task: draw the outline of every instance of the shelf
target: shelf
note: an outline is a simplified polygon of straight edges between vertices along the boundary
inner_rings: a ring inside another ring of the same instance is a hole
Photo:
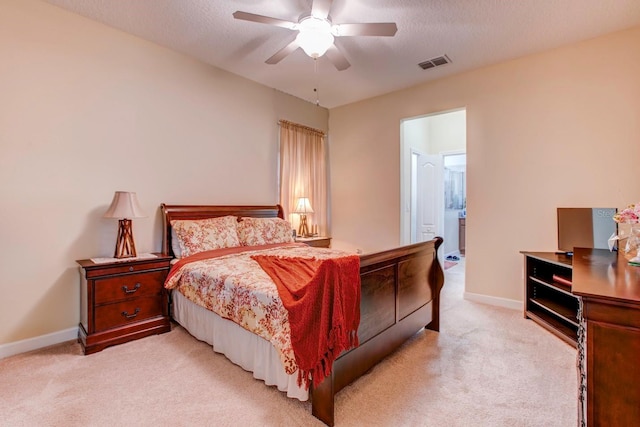
[[[541,298],[531,298],[529,301],[545,310],[546,310],[568,322],[577,328],[578,324],[576,316],[576,311],[571,309],[560,303],[547,298]]]
[[[578,297],[570,292],[571,291],[566,290],[566,286],[559,284],[548,282],[537,278],[533,276],[529,276],[529,278],[537,283],[538,283],[556,291],[560,292],[577,300],[579,298]]]
[[[526,312],[526,316],[554,334],[566,342],[577,348],[577,331],[560,321],[553,317],[545,311],[541,309],[531,310]]]
[[[530,318],[568,343],[577,346],[577,332],[579,328],[578,318],[578,311],[580,298],[572,293],[572,259],[564,255],[551,252],[522,252],[525,256],[525,300],[524,307],[525,317]]]

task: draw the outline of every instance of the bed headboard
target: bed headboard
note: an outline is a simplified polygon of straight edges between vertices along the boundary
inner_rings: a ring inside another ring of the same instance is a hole
[[[238,217],[250,217],[269,218],[278,217],[284,220],[284,213],[281,205],[255,206],[231,206],[209,205],[171,205],[162,203],[161,206],[163,221],[163,227],[162,250],[163,254],[174,255],[172,250],[171,241],[171,220],[188,220],[212,218],[230,215],[234,215]]]

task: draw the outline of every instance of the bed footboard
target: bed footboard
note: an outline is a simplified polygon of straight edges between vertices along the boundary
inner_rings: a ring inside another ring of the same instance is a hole
[[[342,354],[334,363],[332,374],[312,391],[312,414],[331,427],[334,423],[334,397],[336,393],[368,371],[376,364],[394,351],[423,327],[437,331],[439,330],[440,291],[444,283],[444,274],[437,257],[437,250],[443,242],[442,238],[438,237],[433,240],[372,254],[362,256],[360,271],[362,285],[361,308],[361,321],[358,331],[360,346]]]

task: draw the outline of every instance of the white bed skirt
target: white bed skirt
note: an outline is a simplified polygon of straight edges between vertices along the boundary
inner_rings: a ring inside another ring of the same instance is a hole
[[[297,386],[297,372],[291,375],[286,374],[276,350],[268,341],[246,330],[232,321],[222,318],[213,312],[190,301],[176,290],[172,290],[172,317],[191,334],[198,339],[212,345],[214,351],[225,355],[230,361],[248,371],[252,372],[254,378],[264,381],[268,386],[276,386],[280,391],[285,392],[289,398],[296,398],[302,401],[308,400],[308,390]]]

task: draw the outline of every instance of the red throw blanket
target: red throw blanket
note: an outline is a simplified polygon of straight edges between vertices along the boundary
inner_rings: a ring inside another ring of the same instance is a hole
[[[360,320],[360,257],[353,255],[323,260],[262,255],[252,256],[275,283],[284,306],[288,310],[291,333],[291,343],[299,370],[298,383],[308,388],[310,377],[315,387],[331,372],[334,360],[345,350],[359,345],[357,332]]]

